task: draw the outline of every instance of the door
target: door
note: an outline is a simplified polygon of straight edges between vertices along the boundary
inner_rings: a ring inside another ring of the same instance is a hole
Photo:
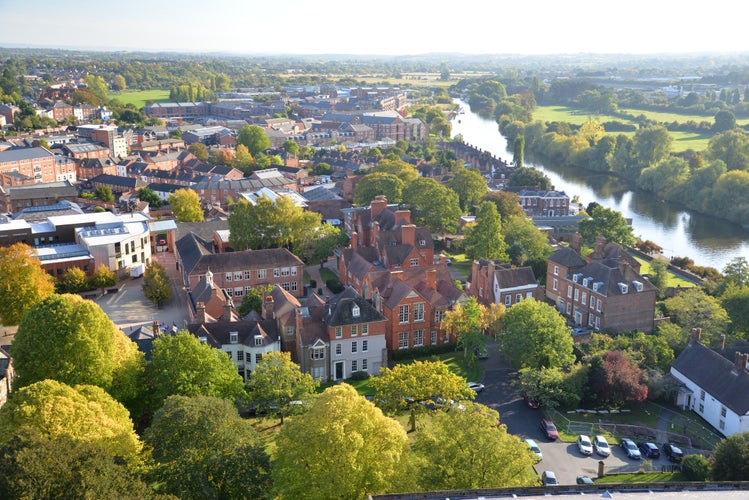
[[[334,380],[340,380],[344,378],[344,363],[343,361],[339,361],[335,363],[335,367]]]

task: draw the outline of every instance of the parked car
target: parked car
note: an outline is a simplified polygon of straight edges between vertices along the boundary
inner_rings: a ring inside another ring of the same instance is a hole
[[[577,439],[577,446],[580,453],[584,455],[592,455],[593,451],[593,447],[589,437],[586,435],[579,435]]]
[[[526,439],[525,442],[529,447],[531,451],[535,453],[539,461],[543,460],[543,455],[537,443],[532,439]]]
[[[524,394],[524,400],[527,406],[532,409],[536,409],[540,408],[540,402],[533,397],[526,394],[525,396]]]
[[[553,471],[545,470],[541,476],[543,486],[558,486],[558,482],[555,474]]]
[[[607,441],[604,436],[600,435],[594,436],[593,443],[594,449],[597,454],[604,457],[608,457],[611,453],[611,450]]]
[[[483,384],[475,382],[468,382],[467,384],[470,389],[477,393],[478,393],[484,390],[485,386]]]
[[[669,461],[677,463],[681,462],[684,456],[683,452],[680,448],[673,444],[669,443],[664,443],[663,450],[664,454],[668,457]]]
[[[579,475],[581,476],[577,476],[576,481],[577,484],[582,485],[591,485],[595,484],[593,480],[589,477],[584,475]]]
[[[654,443],[650,442],[638,442],[637,445],[641,453],[642,457],[647,458],[660,458],[660,452],[658,448]]]
[[[632,440],[627,438],[620,439],[620,446],[625,452],[628,458],[638,460],[641,458],[641,454],[637,446]]]
[[[478,359],[488,359],[489,357],[489,353],[488,349],[484,346],[479,348],[475,348],[475,354]]]
[[[548,419],[542,418],[539,423],[540,427],[546,438],[552,440],[556,440],[559,436],[558,430],[555,425],[552,421]]]

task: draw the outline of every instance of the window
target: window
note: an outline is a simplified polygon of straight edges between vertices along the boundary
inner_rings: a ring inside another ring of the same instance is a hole
[[[526,292],[526,298],[532,298],[533,296],[533,292]]]
[[[414,304],[414,322],[420,321],[424,321],[424,314],[425,304],[423,303],[418,303]]]
[[[281,269],[281,276],[285,277],[290,275],[290,269],[287,267],[285,267]]]
[[[263,344],[263,339],[262,335],[256,335],[254,338],[255,342],[254,343],[255,346],[262,346]]]
[[[581,301],[583,306],[587,305],[587,292],[583,292],[581,297]]]
[[[255,356],[255,363],[258,364],[262,361],[262,353],[257,353]]]
[[[241,287],[235,287],[234,290],[234,296],[237,297],[242,297],[244,292],[243,288]]]
[[[368,352],[368,340],[363,340],[362,343],[362,352]]]
[[[414,334],[414,346],[423,346],[424,334],[424,330],[420,329],[414,331],[413,336]]]
[[[571,303],[567,303],[566,306],[566,313],[568,316],[571,312]]]
[[[233,277],[234,281],[238,281],[242,280],[242,272],[234,272],[234,273]]]
[[[238,343],[238,332],[230,332],[230,343],[234,344]]]
[[[574,300],[577,301],[579,300],[579,289],[575,289],[574,294]]]
[[[706,394],[704,390],[701,390],[700,393],[700,400],[703,401],[705,400],[705,396]]]
[[[231,272],[227,272],[226,274],[225,272],[225,277],[226,281],[232,281],[232,276],[233,276]]]
[[[602,301],[599,299],[597,299],[597,306],[596,308],[597,312],[601,312],[602,306]]]
[[[356,318],[358,318],[360,315],[360,310],[359,306],[355,304],[355,305],[352,306],[352,316]]]
[[[721,409],[720,416],[724,418],[726,417],[727,413],[727,411],[726,407],[722,406]]]
[[[229,288],[225,289],[225,290],[228,295],[228,296],[232,297],[233,295],[233,289]]]
[[[368,335],[368,325],[369,324],[365,323],[361,325],[361,331],[362,335]]]
[[[558,266],[555,265],[553,268],[553,273],[556,277],[558,274]]]
[[[324,347],[316,347],[311,349],[310,350],[310,355],[311,359],[316,360],[324,359],[325,357],[325,351]]]
[[[297,282],[295,281],[290,283],[290,287],[292,292],[295,291],[297,291]]]
[[[358,365],[357,360],[352,360],[351,363],[351,368],[352,372],[354,372],[358,371]]]
[[[408,323],[409,319],[409,305],[400,305],[399,308],[399,324]]]
[[[237,354],[237,360],[240,361],[244,361],[244,351],[238,351]]]
[[[251,286],[245,286],[244,289],[244,295],[249,294],[252,288]]]
[[[409,345],[408,340],[408,332],[400,332],[399,335],[399,342],[398,347],[399,349],[403,349],[408,348]]]
[[[366,359],[362,359],[361,362],[361,371],[367,372],[368,370],[368,360]]]
[[[516,294],[516,298],[515,303],[519,303],[522,299],[522,295],[523,294],[520,293]]]
[[[227,355],[230,359],[233,359],[233,356],[231,351],[225,351]]]
[[[417,267],[419,264],[419,259],[417,258],[413,258],[411,259],[410,260],[410,267]]]
[[[354,341],[351,344],[351,353],[357,353],[358,351],[358,342]]]
[[[504,301],[506,306],[511,306],[511,302],[512,298],[511,295],[506,295]]]
[[[342,354],[342,345],[343,344],[340,343],[336,344],[335,353],[338,357],[339,356]]]
[[[435,322],[439,323],[440,322],[444,319],[445,313],[445,311],[443,310],[436,310],[435,313]]]
[[[358,325],[351,325],[351,336],[357,336],[358,334]]]
[[[419,241],[419,245],[422,247],[426,246],[426,240],[422,239]]]
[[[278,268],[274,268],[273,273],[274,277],[280,277],[280,269]]]
[[[701,402],[700,401],[699,408],[699,412],[702,413],[704,412],[704,404]]]
[[[338,338],[342,338],[342,327],[340,326],[336,326],[335,329],[335,337]]]
[[[325,376],[325,367],[313,367],[311,370],[311,374],[314,379],[317,380],[322,380]]]
[[[244,280],[251,280],[252,274],[252,272],[250,271],[244,271]]]
[[[558,280],[559,279],[555,278],[553,280],[553,289],[554,291],[558,290]]]
[[[572,288],[574,288],[570,285],[568,285],[567,292],[567,296],[568,298],[572,298]]]
[[[286,327],[286,335],[289,336],[294,336],[295,331],[295,327],[294,327],[288,326],[290,327]]]
[[[720,421],[719,419],[719,428],[721,431],[725,430],[725,421],[721,419]]]
[[[291,276],[297,276],[297,267],[292,267],[290,268],[291,274]]]
[[[258,279],[266,279],[267,275],[267,270],[265,269],[260,269],[257,271],[258,275]]]

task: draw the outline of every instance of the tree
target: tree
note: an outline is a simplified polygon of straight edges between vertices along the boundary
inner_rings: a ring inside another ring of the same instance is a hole
[[[108,86],[105,79],[101,76],[92,74],[89,74],[84,77],[84,82],[86,86],[86,89],[96,95],[100,102],[105,103],[108,99],[107,94],[108,90]]]
[[[203,161],[207,161],[209,157],[208,149],[206,145],[200,142],[194,142],[188,147],[188,151],[195,156],[198,160]]]
[[[138,200],[148,202],[151,207],[156,208],[160,207],[164,205],[164,201],[156,192],[151,189],[147,187],[143,187],[138,190]]]
[[[542,172],[531,167],[521,167],[515,169],[508,179],[507,185],[513,187],[530,187],[542,190],[547,190],[551,189],[551,180]]]
[[[96,269],[90,279],[91,287],[99,289],[104,289],[108,287],[111,287],[117,284],[117,275],[106,266],[100,265]]]
[[[262,307],[266,296],[272,291],[273,286],[269,284],[265,285],[261,285],[253,287],[244,295],[240,306],[237,311],[241,317],[245,317],[254,311],[261,316],[263,312]]]
[[[203,218],[203,212],[198,194],[193,189],[176,189],[169,197],[168,201],[178,222],[202,222]]]
[[[407,185],[420,177],[418,170],[414,166],[399,159],[394,159],[386,158],[379,161],[374,171],[376,173],[385,173],[394,175],[403,181],[404,185]]]
[[[147,265],[144,275],[144,282],[142,286],[144,294],[148,300],[153,301],[159,308],[165,302],[171,300],[171,283],[164,268],[158,263],[153,261]]]
[[[121,332],[97,304],[76,295],[65,294],[50,296],[34,305],[24,317],[13,342],[13,357],[19,385],[28,385],[47,379],[53,379],[70,385],[85,384],[96,385],[108,391],[119,400],[128,399],[132,395],[134,379],[143,367],[143,358],[136,345]]]
[[[424,411],[425,403],[434,404],[434,398],[440,398],[445,401],[454,400],[471,399],[476,395],[467,386],[464,378],[451,372],[443,362],[419,361],[409,364],[396,364],[392,369],[382,368],[379,376],[371,379],[371,385],[376,393],[376,399],[386,412],[391,412],[408,407],[411,415],[410,422],[412,431],[416,431],[416,418],[417,414]]]
[[[66,435],[61,435],[50,438],[35,431],[22,431],[11,438],[0,450],[0,494],[2,498],[118,498],[154,498],[154,493],[141,478],[104,447],[98,444],[74,439]]]
[[[0,321],[5,326],[18,325],[25,313],[35,304],[55,291],[54,279],[42,269],[40,261],[36,257],[36,251],[22,243],[16,243],[7,247],[0,247]]]
[[[314,233],[310,243],[311,260],[320,262],[320,269],[324,268],[324,264],[330,256],[332,256],[337,249],[346,248],[349,244],[350,240],[347,234],[340,228],[329,223],[325,223]]]
[[[432,178],[419,177],[419,178],[407,184],[403,192],[403,202],[411,205],[415,222],[427,227],[431,232],[441,234],[452,232],[456,230],[461,213],[459,199],[456,192],[438,182]]]
[[[114,76],[112,89],[116,91],[121,91],[126,90],[127,86],[125,78],[122,75],[118,74]]]
[[[222,351],[200,342],[198,338],[186,331],[181,331],[174,335],[162,336],[154,340],[151,361],[146,367],[145,378],[151,398],[150,407],[156,410],[169,395],[195,396],[202,395],[234,400],[244,393],[243,381],[231,359]]]
[[[246,174],[251,171],[251,167],[256,163],[254,158],[250,153],[247,147],[243,144],[238,144],[236,148],[234,157],[231,163],[235,167],[239,169]]]
[[[312,405],[309,412],[290,421],[282,428],[276,440],[277,449],[272,462],[273,483],[278,497],[282,499],[308,498],[313,499],[344,498],[362,498],[367,495],[406,490],[411,477],[410,471],[408,438],[399,423],[383,415],[381,411],[346,383],[327,388]]]
[[[441,326],[445,331],[457,336],[457,346],[463,348],[464,354],[464,358],[471,366],[476,360],[475,352],[486,348],[486,338],[483,333],[487,326],[486,317],[486,309],[483,305],[479,304],[475,297],[471,297],[464,302],[456,304],[453,309],[446,312],[443,320]]]
[[[245,200],[239,200],[228,220],[230,232],[230,244],[236,250],[273,248],[290,246],[295,252],[302,253],[305,248],[305,244],[313,238],[317,230],[321,225],[321,215],[315,212],[305,211],[302,207],[296,206],[292,200],[285,196],[278,196],[275,201],[265,196],[261,196],[254,205]]]
[[[141,450],[142,445],[134,430],[128,410],[99,387],[88,385],[78,385],[74,387],[54,380],[43,380],[16,390],[0,410],[0,445],[6,444],[11,436],[23,431],[37,432],[51,439],[62,436],[100,446],[113,456],[118,456],[134,462]]]
[[[684,291],[675,296],[664,301],[664,306],[672,321],[682,328],[682,345],[686,344],[689,332],[695,328],[702,328],[702,342],[709,345],[716,341],[720,335],[725,333],[730,321],[727,312],[721,306],[717,299],[706,294],[702,289],[695,287]]]
[[[708,478],[710,470],[710,463],[707,457],[697,454],[692,454],[684,457],[682,461],[682,471],[688,481],[704,481]]]
[[[621,213],[609,208],[597,205],[589,213],[591,218],[580,221],[578,225],[579,231],[585,244],[592,246],[595,243],[598,236],[606,237],[606,241],[618,244],[624,246],[630,246],[634,244],[635,240],[632,227],[627,222]]]
[[[384,195],[392,203],[399,203],[402,199],[402,194],[405,184],[401,179],[392,174],[380,172],[375,172],[365,176],[362,180],[357,183],[354,189],[354,203],[359,206],[366,206],[379,195]]]
[[[315,165],[314,170],[314,174],[317,175],[330,175],[332,171],[331,165],[328,163],[324,162],[320,162]]]
[[[577,408],[582,398],[583,391],[588,381],[588,367],[579,363],[567,369],[542,367],[541,369],[527,368],[520,369],[517,384],[525,396],[537,402],[545,408]]]
[[[516,137],[514,141],[513,148],[513,163],[516,167],[521,168],[523,167],[525,140],[524,136],[521,135]]]
[[[483,198],[484,201],[489,201],[495,204],[499,213],[503,220],[508,220],[513,217],[517,216],[525,218],[525,213],[520,203],[520,199],[517,194],[510,191],[489,191]]]
[[[485,406],[469,402],[462,402],[463,408],[447,412],[439,412],[433,416],[431,424],[416,435],[414,449],[422,465],[419,469],[419,485],[424,491],[447,490],[463,490],[483,488],[498,488],[537,485],[537,476],[527,473],[536,461],[536,457],[518,437],[508,433],[505,425],[498,425],[499,413]]]
[[[749,432],[743,432],[734,434],[720,441],[713,452],[711,459],[711,478],[716,481],[744,481],[749,480]]]
[[[237,145],[242,145],[246,146],[250,154],[254,157],[270,148],[272,146],[271,142],[264,129],[256,125],[245,125],[238,130],[236,141]]]
[[[496,207],[493,203],[484,201],[477,207],[476,218],[476,222],[468,226],[464,229],[465,235],[464,244],[468,258],[473,259],[485,258],[486,259],[498,259],[504,261],[508,260],[507,247],[502,232],[502,225],[501,218],[498,213]]]
[[[745,257],[740,256],[734,258],[724,267],[723,272],[726,281],[731,284],[740,287],[749,286],[749,263]]]
[[[574,361],[572,336],[564,318],[560,315],[554,307],[531,298],[527,298],[509,308],[505,314],[504,327],[498,338],[500,349],[516,369],[526,367],[539,369],[543,367],[562,368],[571,365]]]
[[[258,444],[256,433],[250,422],[240,417],[235,406],[229,401],[215,397],[199,396],[189,397],[176,395],[168,397],[162,408],[157,411],[150,426],[144,434],[144,440],[151,448],[156,465],[149,474],[161,492],[174,495],[180,498],[265,498],[270,494],[270,461],[262,446]]]
[[[659,297],[663,295],[667,286],[669,276],[668,269],[668,265],[666,261],[662,259],[654,258],[650,263],[651,271],[649,276],[649,280],[658,290]]]
[[[729,286],[723,293],[720,298],[720,305],[727,313],[730,319],[730,333],[735,337],[746,339],[749,332],[749,317],[746,313],[749,309],[749,286],[744,286],[740,287],[734,286]]]
[[[100,200],[104,202],[114,202],[114,195],[111,187],[105,185],[101,185],[96,187],[95,192],[95,197]]]
[[[537,260],[546,260],[551,252],[548,236],[545,232],[537,228],[532,220],[524,216],[513,216],[501,219],[504,221],[502,229],[504,236],[504,241],[508,248],[508,256],[513,264],[519,266],[529,265],[530,262]]]
[[[716,134],[732,130],[737,126],[736,118],[732,112],[725,110],[721,110],[716,113],[714,117],[714,123],[712,128],[712,132]]]
[[[467,212],[472,206],[476,205],[487,192],[488,188],[486,181],[479,171],[474,169],[468,169],[464,167],[460,167],[455,172],[455,176],[450,180],[449,185],[458,195],[462,212]]]
[[[733,129],[713,136],[710,140],[704,155],[710,160],[722,160],[729,171],[734,170],[749,170],[749,136],[741,130]]]
[[[638,160],[642,166],[649,166],[654,165],[665,159],[669,155],[671,146],[673,139],[668,130],[663,126],[658,125],[638,129],[634,138],[634,147]]]
[[[70,293],[75,294],[89,289],[88,277],[86,275],[83,270],[77,267],[72,267],[67,270],[60,285],[60,289],[65,293]]]
[[[590,398],[601,405],[617,407],[628,404],[641,404],[647,399],[648,388],[645,382],[645,372],[636,367],[622,351],[609,351],[601,355],[594,357],[591,361],[589,373]]]
[[[284,142],[283,146],[283,150],[287,153],[297,156],[299,155],[300,149],[298,143],[292,140],[288,140]]]
[[[319,383],[313,379],[310,374],[301,372],[299,366],[291,361],[290,353],[284,352],[272,352],[265,355],[250,377],[248,384],[249,398],[254,402],[261,413],[276,413],[280,418],[283,425],[285,416],[289,415],[293,408],[297,406],[290,403],[294,401],[302,401],[311,397]]]

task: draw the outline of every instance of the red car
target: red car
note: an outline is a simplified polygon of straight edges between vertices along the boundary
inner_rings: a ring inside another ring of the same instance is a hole
[[[542,418],[539,425],[546,438],[550,440],[556,440],[559,436],[558,430],[555,425],[552,421],[548,419]]]

